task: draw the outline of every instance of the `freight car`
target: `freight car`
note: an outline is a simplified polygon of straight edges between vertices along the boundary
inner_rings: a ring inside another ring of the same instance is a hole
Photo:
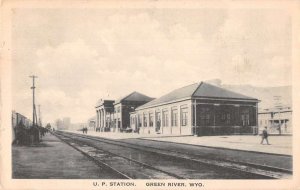
[[[25,128],[25,129],[29,129],[32,124],[31,120],[30,120],[25,116],[15,111],[12,111],[12,143],[14,143],[16,139],[16,133],[18,125],[20,128],[21,126]]]
[[[45,128],[38,126],[33,126],[32,121],[23,115],[17,112],[13,111],[12,114],[12,143],[19,144],[29,144],[36,143],[40,141],[40,135],[42,135],[43,136],[47,130]]]

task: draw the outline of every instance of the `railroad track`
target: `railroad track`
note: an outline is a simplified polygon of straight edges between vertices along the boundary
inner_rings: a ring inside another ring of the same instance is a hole
[[[289,169],[272,166],[264,164],[260,164],[247,161],[241,161],[234,159],[223,159],[219,158],[216,160],[235,163],[243,165],[249,166],[266,170],[283,172],[289,175],[293,175],[293,171]],[[267,155],[278,156],[292,160],[292,156],[288,155],[281,154],[267,153],[259,152],[244,150],[233,150],[228,148],[212,147],[203,145],[183,144],[186,145],[210,149],[219,150],[224,150],[228,149],[230,151],[237,151],[245,153],[254,153],[260,155]],[[212,159],[211,157],[197,154],[191,153],[187,151],[180,151],[168,150],[172,152],[182,153],[193,156],[198,156],[210,159]],[[161,141],[160,141],[149,139],[140,138],[139,140],[144,141],[159,142],[167,144],[177,144],[181,145],[182,143],[175,142]],[[150,147],[155,149],[157,147],[149,146]],[[135,145],[132,143],[127,143],[130,144]],[[118,141],[121,142],[123,141]]]
[[[98,165],[112,171],[118,177],[121,179],[135,179],[139,178],[144,179],[156,179],[154,178],[161,179],[161,178],[168,179],[185,179],[180,176],[154,167],[131,158],[129,158],[112,153],[98,148],[99,147],[92,146],[75,139],[69,137],[65,135],[57,133],[54,133],[54,135],[66,143],[92,160]]]
[[[113,143],[119,143],[120,145],[125,144],[134,147],[143,148],[147,148],[151,152],[150,148],[156,151],[161,152],[164,154],[173,155],[178,156],[183,158],[187,157],[189,159],[196,159],[201,157],[202,158],[211,160],[209,161],[211,162],[215,162],[216,165],[227,165],[227,163],[232,163],[228,166],[233,167],[240,165],[243,169],[243,171],[246,165],[248,167],[245,169],[251,169],[250,167],[257,169],[265,170],[268,172],[280,172],[278,173],[273,173],[275,174],[270,173],[269,176],[273,178],[289,178],[293,173],[293,171],[288,169],[271,166],[267,165],[263,165],[255,163],[249,162],[243,162],[231,159],[231,160],[219,158],[217,159],[212,158],[212,156],[208,156],[196,154],[188,152],[171,150],[168,150],[152,146],[146,145],[142,145],[116,140],[112,140],[107,138],[101,137],[101,140],[104,140]],[[292,156],[286,155],[284,155],[267,153],[267,154],[277,156],[291,157]],[[151,141],[158,142],[155,140],[143,139],[139,139],[139,140],[146,141]],[[205,146],[204,145],[205,148],[214,149],[223,149],[221,148],[209,147]],[[167,142],[161,141],[159,142],[174,144],[173,142]],[[96,140],[100,138],[97,137],[91,137],[91,138]],[[263,154],[265,153],[255,152],[258,154]],[[248,152],[250,151],[245,151],[241,150],[241,152]],[[200,161],[206,162],[208,162],[204,160]],[[183,153],[186,156],[182,156]],[[174,143],[177,144],[181,144],[179,143]],[[262,172],[264,171],[260,171],[258,172]],[[80,135],[82,134],[77,134]],[[214,163],[209,163],[212,164]]]
[[[161,157],[170,158],[170,160],[177,160],[183,163],[195,163],[208,166],[214,170],[219,170],[219,172],[224,172],[225,169],[228,172],[238,172],[241,178],[246,178],[253,179],[251,178],[272,179],[282,179],[291,177],[292,171],[286,170],[281,168],[252,164],[254,163],[247,163],[234,161],[230,161],[222,159],[213,159],[209,157],[202,156],[195,154],[186,153],[170,150],[161,149],[157,147],[139,145],[122,141],[114,140],[103,138],[94,137],[66,132],[57,132],[57,134],[75,140],[79,143],[84,139],[86,140],[90,140],[89,145],[99,149],[99,147],[92,144],[96,142],[99,142],[124,148],[128,148],[133,149],[137,151],[154,155]],[[154,167],[149,164],[140,161],[134,160],[125,156],[121,156],[118,154],[113,154],[116,156],[122,157],[122,158],[133,161],[150,169],[161,172],[169,176],[164,177],[185,178],[193,178],[192,175],[186,175],[174,174],[179,171],[171,171],[162,170],[161,167]],[[105,151],[111,153],[112,155],[111,151]],[[81,137],[81,140],[77,139]]]

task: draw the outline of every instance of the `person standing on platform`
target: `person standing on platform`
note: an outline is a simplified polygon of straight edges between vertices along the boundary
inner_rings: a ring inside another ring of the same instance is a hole
[[[264,138],[269,146],[270,145],[268,141],[268,136],[267,127],[265,127],[264,131],[263,129],[262,137],[261,144],[263,144]]]

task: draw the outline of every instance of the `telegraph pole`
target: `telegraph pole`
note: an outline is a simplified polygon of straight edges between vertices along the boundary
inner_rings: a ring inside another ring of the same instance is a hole
[[[42,126],[42,122],[40,109],[41,105],[38,105],[39,111],[39,124],[41,128]]]
[[[279,123],[278,124],[279,126],[278,127],[279,135],[281,135],[281,123],[282,125],[281,121],[282,117],[281,116],[281,112],[280,110],[282,109],[282,105],[281,98],[283,97],[279,96],[273,96],[274,98],[275,104],[275,108],[279,109],[278,110],[278,116],[279,114],[278,119]],[[276,110],[275,111],[276,113]]]
[[[32,78],[33,82],[33,84],[31,88],[33,92],[33,126],[37,125],[37,118],[36,114],[35,99],[35,78],[37,78],[37,76],[33,75],[28,77]]]

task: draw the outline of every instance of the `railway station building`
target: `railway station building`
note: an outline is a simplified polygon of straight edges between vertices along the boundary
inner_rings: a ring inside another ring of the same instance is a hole
[[[149,102],[154,99],[138,92],[135,91],[115,101],[114,106],[114,121],[116,130],[114,131],[120,131],[122,132],[130,128],[130,112],[133,112],[137,107]]]
[[[112,126],[113,117],[114,111],[114,105],[113,107],[114,100],[106,100],[100,99],[97,103],[95,107],[96,109],[96,131],[110,131],[110,129]]]
[[[138,92],[133,92],[115,101],[113,100],[104,100],[100,99],[97,103],[95,109],[96,107],[96,131],[104,132],[108,131],[115,132],[120,132],[128,130],[133,130],[131,129],[130,128],[130,112],[134,111],[137,107],[142,105],[154,99]]]
[[[208,135],[222,135],[245,134],[257,134],[258,132],[258,99],[250,97],[227,90],[204,82],[189,85],[175,90],[159,98],[153,100],[138,107],[132,112],[130,114],[130,127],[139,133],[169,135],[197,135],[201,136]]]

